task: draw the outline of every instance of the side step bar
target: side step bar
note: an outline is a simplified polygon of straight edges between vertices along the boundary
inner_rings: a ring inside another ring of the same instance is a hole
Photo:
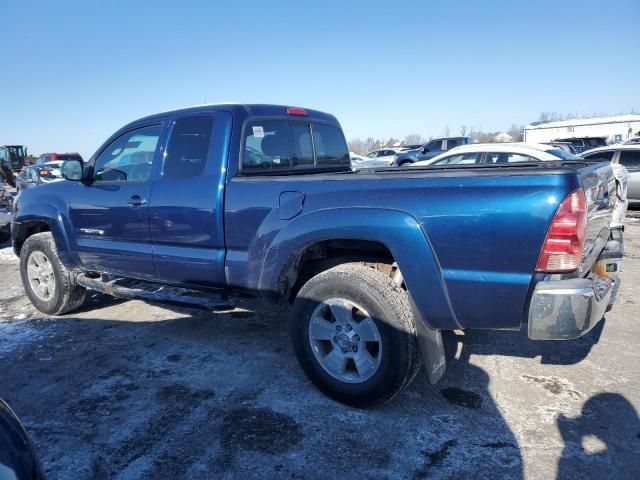
[[[103,278],[90,278],[83,274],[79,274],[76,279],[78,284],[88,289],[104,293],[117,298],[130,299],[138,299],[151,302],[189,306],[209,310],[230,310],[235,308],[232,302],[224,295],[218,295],[207,292],[153,283],[120,278],[107,279]]]

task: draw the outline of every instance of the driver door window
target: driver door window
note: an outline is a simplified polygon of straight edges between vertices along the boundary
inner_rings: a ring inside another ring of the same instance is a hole
[[[145,182],[150,178],[153,160],[162,128],[160,125],[153,125],[132,130],[120,136],[105,148],[95,161],[94,168],[94,182]]]

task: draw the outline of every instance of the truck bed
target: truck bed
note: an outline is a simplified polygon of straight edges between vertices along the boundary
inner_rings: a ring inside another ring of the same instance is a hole
[[[587,196],[589,222],[585,252],[603,248],[604,242],[598,238],[607,235],[612,206],[606,200],[615,190],[611,168],[608,164],[595,165],[579,162],[541,162],[502,166],[488,165],[365,169],[356,172],[300,175],[235,176],[228,184],[226,198],[226,271],[228,283],[250,289],[265,290],[277,282],[273,277],[284,252],[295,252],[311,242],[337,237],[344,240],[368,238],[388,246],[400,266],[414,301],[427,312],[431,326],[438,328],[518,328],[525,319],[524,307],[535,282],[535,265],[550,222],[560,202],[572,191],[583,185]],[[293,219],[278,218],[283,192],[298,192],[302,202],[300,213]],[[410,234],[417,226],[420,230],[419,235]]]

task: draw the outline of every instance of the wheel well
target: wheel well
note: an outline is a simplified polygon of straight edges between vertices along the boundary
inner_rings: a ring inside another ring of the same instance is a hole
[[[280,298],[292,303],[301,287],[312,277],[339,264],[353,262],[364,262],[391,275],[393,273],[395,260],[391,252],[386,245],[376,241],[352,239],[323,240],[309,245],[297,255],[291,259],[288,265],[284,268],[280,278]]]
[[[35,234],[50,231],[50,227],[46,222],[42,221],[21,222],[21,226],[20,230],[14,239],[14,249],[18,255],[25,241],[31,236]]]

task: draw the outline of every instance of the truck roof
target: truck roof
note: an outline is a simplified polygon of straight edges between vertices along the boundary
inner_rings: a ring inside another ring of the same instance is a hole
[[[303,107],[297,107],[289,105],[261,104],[255,104],[233,103],[228,103],[206,104],[180,108],[166,111],[143,117],[131,123],[157,118],[171,114],[192,113],[211,111],[227,111],[234,115],[251,116],[286,116],[291,115],[287,110],[293,108],[305,110],[306,115],[301,115],[301,117],[327,121],[333,123],[338,124],[336,117],[330,114],[320,111]]]

